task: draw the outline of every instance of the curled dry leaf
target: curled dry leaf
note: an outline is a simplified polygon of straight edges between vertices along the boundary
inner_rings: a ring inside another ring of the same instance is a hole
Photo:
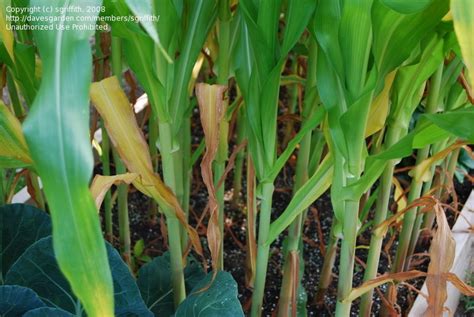
[[[374,232],[378,235],[384,236],[388,230],[390,226],[396,223],[406,213],[414,208],[421,208],[421,211],[427,210],[431,210],[436,203],[436,200],[432,197],[421,197],[408,205],[403,209],[398,211],[393,215],[384,221],[374,228]]]
[[[142,132],[138,126],[135,116],[126,96],[121,87],[119,82],[116,77],[110,77],[92,84],[90,93],[92,102],[104,120],[107,131],[111,140],[119,155],[124,162],[130,172],[140,175],[133,181],[133,185],[144,194],[153,198],[157,201],[161,208],[167,216],[173,216],[177,218],[188,232],[190,240],[197,252],[202,256],[202,249],[198,234],[187,222],[186,217],[176,197],[170,189],[164,184],[159,176],[154,173],[148,147]]]
[[[420,277],[428,275],[424,272],[416,270],[387,274],[378,277],[368,281],[364,283],[360,286],[353,289],[350,293],[347,298],[344,299],[345,302],[351,302],[357,298],[361,296],[370,290],[384,284],[388,282],[397,281],[403,281]]]
[[[456,244],[453,237],[443,209],[440,204],[436,204],[434,209],[436,216],[437,226],[438,226],[433,238],[430,249],[430,264],[428,268],[428,275],[426,279],[426,284],[428,291],[428,307],[423,316],[442,316],[444,311],[444,304],[447,298],[447,293],[446,289],[447,285],[447,272],[448,274],[454,261]]]
[[[131,184],[139,175],[135,173],[126,173],[118,175],[110,176],[106,176],[97,174],[94,178],[90,187],[91,193],[96,205],[96,206],[99,211],[106,193],[113,185],[118,185],[121,183]]]
[[[222,240],[219,224],[219,209],[213,177],[212,164],[216,156],[218,150],[220,125],[224,117],[226,110],[226,104],[224,101],[224,94],[227,86],[219,85],[210,85],[203,83],[196,84],[196,94],[200,111],[200,117],[204,132],[205,140],[206,150],[201,163],[201,170],[203,179],[209,194],[210,221],[207,230],[207,235],[209,247],[212,259],[212,265],[215,272],[218,268],[218,261]]]

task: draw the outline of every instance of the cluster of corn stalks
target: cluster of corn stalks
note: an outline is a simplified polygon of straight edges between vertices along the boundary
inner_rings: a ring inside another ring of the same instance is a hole
[[[187,296],[183,260],[190,251],[207,258],[214,273],[224,269],[225,193],[233,193],[233,203],[246,216],[246,283],[253,291],[249,315],[261,316],[262,310],[271,244],[284,235],[282,271],[283,275],[278,306],[278,316],[306,315],[305,291],[322,300],[331,283],[334,265],[338,267],[336,316],[350,316],[353,301],[360,296],[359,316],[370,316],[375,289],[386,283],[383,314],[396,314],[398,282],[426,276],[430,316],[442,316],[448,280],[470,295],[473,291],[449,271],[454,257],[454,245],[444,210],[460,155],[472,155],[469,144],[474,142],[474,0],[106,0],[59,0],[53,3],[45,0],[4,0],[0,2],[0,56],[3,94],[0,106],[0,205],[10,203],[19,180],[24,177],[36,205],[52,214],[54,252],[61,270],[89,316],[114,316],[113,284],[102,237],[113,240],[113,204],[117,205],[120,247],[123,259],[134,269],[128,207],[128,193],[132,187],[150,198],[150,215],[164,214],[170,257],[174,304],[178,306]],[[329,190],[334,216],[317,289],[303,289],[303,231],[308,208]],[[190,203],[192,180],[203,183],[208,193],[207,206],[201,213],[206,225],[206,245],[190,222]],[[292,197],[285,210],[277,210],[272,206],[276,180],[291,160],[294,168]],[[433,232],[428,272],[414,271],[409,264],[422,231]],[[146,131],[137,121],[130,92],[137,84],[146,95],[150,107],[145,117]],[[368,248],[363,285],[353,284],[356,248]],[[394,238],[395,256],[389,268],[378,268],[386,235]],[[397,165],[415,157],[406,182],[401,183],[396,176]],[[204,137],[195,148],[193,115],[198,110]],[[97,150],[102,170],[93,179],[93,146]],[[369,231],[370,243],[363,247],[357,237]],[[101,130],[101,144],[95,141],[91,124]],[[63,10],[27,10],[50,6]],[[202,179],[193,179],[192,170],[199,170]],[[91,120],[91,104],[98,114]],[[46,32],[37,26],[55,26]]]

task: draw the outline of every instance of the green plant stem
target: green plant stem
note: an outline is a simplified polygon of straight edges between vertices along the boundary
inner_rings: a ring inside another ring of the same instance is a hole
[[[448,183],[453,180],[454,173],[457,166],[457,163],[460,152],[460,149],[456,149],[456,150],[452,152],[448,158],[441,164],[445,166],[440,174],[438,178],[438,188],[434,196],[441,201],[443,200],[443,193],[446,187],[452,185]],[[422,227],[423,229],[427,229],[431,230],[435,219],[435,212],[430,212],[425,215],[423,220]]]
[[[297,289],[300,282],[299,275],[296,281],[293,279],[294,275],[290,270],[291,264],[291,252],[302,252],[299,250],[301,239],[301,234],[303,227],[303,223],[306,216],[306,210],[298,215],[289,227],[286,249],[284,251],[285,262],[283,272],[283,276],[282,287],[280,292],[279,309],[279,316],[286,316],[291,314],[291,310],[295,310],[297,307],[290,307],[292,292],[296,283]],[[293,189],[293,195],[305,184],[309,177],[308,168],[311,153],[312,137],[312,133],[308,132],[303,138],[300,143],[295,174],[295,183]],[[309,92],[316,84],[317,45],[315,41],[311,41],[309,50],[308,63],[308,76],[305,88]],[[298,99],[298,87],[296,84],[291,91],[290,114],[295,112]],[[308,97],[305,100],[302,118],[306,119],[314,107],[312,98]],[[287,139],[284,145],[286,147],[293,129],[292,121],[286,126],[287,130],[285,136]],[[297,73],[297,61],[296,57],[293,61],[292,69],[293,73]],[[312,157],[319,162],[322,157]],[[297,255],[301,258],[301,254]]]
[[[128,206],[128,185],[122,184],[118,186],[117,202],[118,210],[119,234],[119,238],[121,247],[122,255],[125,261],[131,269],[131,242],[129,221]],[[119,157],[116,151],[113,151],[115,166],[117,175],[126,173],[126,168],[125,166]]]
[[[384,171],[380,180],[380,188],[377,199],[373,227],[375,227],[382,223],[387,217],[388,208],[391,190],[394,167],[393,163],[389,163],[384,170]],[[364,275],[364,281],[370,280],[376,277],[378,268],[383,240],[384,233],[373,229],[370,243],[369,252],[367,258],[367,266]],[[364,294],[361,300],[360,313],[361,316],[370,316],[370,314],[372,303],[373,289],[372,289],[365,294]]]
[[[123,257],[125,261],[131,269],[131,243],[129,223],[128,204],[128,184],[120,184],[118,187],[117,201],[119,226],[119,238]],[[112,48],[112,74],[117,77],[119,81],[121,81],[122,69],[122,44],[120,38],[112,36],[111,46]],[[115,172],[117,175],[126,173],[126,168],[124,164],[117,153],[114,148],[113,153],[115,168]]]
[[[153,169],[156,173],[158,170],[158,150],[156,144],[158,137],[158,124],[154,114],[152,113],[150,116],[148,125],[149,129],[148,138],[148,145],[150,153],[152,160]],[[150,219],[156,217],[158,210],[158,206],[156,202],[152,199],[150,199],[149,214]]]
[[[407,259],[413,255],[420,233],[420,229],[423,221],[424,215],[419,213],[420,208],[416,206],[416,217],[412,232],[411,237],[410,243],[407,255]],[[429,180],[427,182],[423,183],[421,196],[424,196],[428,194],[428,193],[431,189],[433,182],[433,176],[431,176]],[[431,175],[433,175],[436,166],[434,164],[431,168]]]
[[[294,307],[290,307],[293,286],[295,283],[299,283],[299,277],[297,281],[292,280],[294,276],[290,270],[291,264],[291,252],[298,252],[301,239],[301,235],[305,213],[301,212],[291,224],[289,228],[286,249],[284,253],[285,261],[283,272],[283,276],[282,287],[280,292],[279,309],[279,316],[287,316],[291,314],[291,309],[297,309]],[[304,137],[300,144],[300,149],[298,155],[293,193],[294,193],[308,180],[308,162],[310,153],[311,139],[311,133],[307,133]]]
[[[394,264],[392,271],[395,272],[399,272],[405,269],[406,259],[413,229],[417,214],[416,215],[417,209],[413,208],[404,215],[402,230],[399,237],[399,243]],[[439,96],[440,86],[442,78],[443,69],[443,65],[440,65],[432,77],[430,89],[425,112],[428,114],[435,113],[437,110]],[[423,183],[420,179],[419,181],[413,180],[412,183],[408,199],[408,204],[412,203],[419,198],[423,187]],[[416,163],[417,166],[429,156],[430,150],[430,145],[418,150],[417,154]]]
[[[165,211],[168,230],[168,235],[170,256],[172,270],[171,275],[172,282],[175,308],[186,298],[182,257],[181,232],[181,226],[173,210],[169,211]],[[159,122],[159,128],[160,150],[162,161],[162,170],[165,183],[174,191],[177,185],[176,178],[176,168],[175,164],[180,163],[174,156],[177,152],[173,152],[172,131],[171,125],[167,122]]]
[[[189,116],[183,120],[183,128],[181,138],[181,144],[180,148],[182,169],[179,171],[182,179],[182,198],[181,205],[185,214],[187,220],[189,217],[189,206],[190,202],[191,182],[192,175],[191,156],[191,142],[191,120]],[[181,234],[182,248],[185,249],[188,243],[188,236],[186,231],[181,225]]]
[[[352,302],[348,301],[341,301],[349,295],[352,289],[354,263],[357,234],[358,212],[359,210],[359,199],[345,200],[345,211],[343,225],[343,231],[344,237],[341,241],[339,276],[338,287],[338,297],[335,316],[340,317],[349,316]]]
[[[221,85],[228,86],[229,68],[230,30],[230,17],[231,19],[229,4],[229,0],[220,0],[219,3],[218,35],[219,45],[218,72],[217,83]],[[213,166],[214,182],[216,186],[221,177],[223,176],[228,155],[228,134],[229,124],[226,117],[224,117],[220,124],[218,151]],[[217,267],[220,270],[224,268],[224,260],[223,256],[224,242],[224,221],[225,217],[224,212],[224,197],[225,187],[224,184],[216,189],[216,196],[218,207],[218,221],[221,238],[221,242]],[[228,97],[227,99],[223,102],[228,102]]]
[[[251,317],[255,317],[260,316],[263,302],[265,284],[268,262],[270,245],[266,245],[265,243],[267,239],[270,225],[272,204],[272,199],[274,188],[273,183],[262,183],[262,198],[259,219],[258,241],[257,256],[256,270],[255,285],[252,297]]]
[[[290,96],[289,97],[289,105],[288,109],[287,114],[293,114],[296,112],[296,108],[298,101],[298,88],[299,90],[298,84],[294,84],[289,91]],[[294,130],[294,120],[290,120],[286,123],[285,128],[284,137],[282,143],[282,149],[286,148],[287,145],[291,138],[292,134]],[[298,65],[297,57],[292,59],[291,70],[293,74],[297,75]]]
[[[106,131],[104,123],[102,119],[100,123],[102,132],[102,153],[101,158],[103,175],[107,176],[110,175],[110,140],[108,135]],[[112,209],[111,192],[108,190],[105,196],[103,205],[104,207],[105,231],[106,237],[109,242],[112,242],[113,236],[113,226]]]
[[[374,228],[381,224],[385,220],[387,216],[392,185],[392,181],[395,163],[394,161],[387,162],[387,164],[381,176],[378,195],[373,223]],[[364,275],[364,281],[370,280],[376,277],[379,263],[383,240],[384,236],[383,232],[373,230],[371,237],[369,251],[367,259],[367,266]],[[360,316],[370,316],[370,313],[372,304],[373,288],[361,297]],[[389,147],[396,143],[399,139],[401,132],[397,127],[390,128],[389,126],[384,146]]]

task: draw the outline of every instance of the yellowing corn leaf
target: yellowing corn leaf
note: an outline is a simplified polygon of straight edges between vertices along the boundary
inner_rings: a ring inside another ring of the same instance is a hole
[[[387,117],[389,112],[390,98],[390,93],[394,79],[396,74],[396,70],[388,74],[385,79],[385,83],[384,88],[380,94],[376,97],[371,105],[369,115],[369,119],[366,128],[365,137],[372,135],[381,130],[385,125]]]
[[[392,181],[395,187],[395,191],[394,196],[395,200],[397,203],[397,214],[398,214],[407,207],[407,198],[403,189],[400,183],[396,177],[392,177]],[[401,221],[403,218],[403,216],[400,216],[397,220],[397,221]]]
[[[433,238],[430,249],[430,258],[431,260],[428,269],[428,275],[426,279],[426,284],[428,291],[428,307],[424,314],[427,317],[432,317],[443,316],[444,306],[447,297],[447,293],[446,289],[447,285],[447,277],[445,274],[449,272],[454,261],[456,244],[453,237],[443,209],[438,203],[434,208],[436,215],[437,225],[438,227]]]
[[[116,175],[112,176],[96,175],[93,180],[90,189],[91,193],[96,205],[97,209],[99,210],[104,198],[106,193],[113,185],[117,185],[121,183],[131,184],[139,175],[135,173],[126,173],[124,174]]]
[[[2,42],[12,61],[14,61],[14,36],[12,30],[8,27],[11,23],[6,21],[6,8],[11,5],[9,0],[0,0],[0,25],[2,26],[0,29],[0,42]]]
[[[421,271],[415,270],[411,270],[413,271],[386,274],[373,279],[363,283],[362,285],[358,287],[353,289],[347,297],[343,301],[347,302],[351,302],[357,298],[361,296],[370,290],[375,288],[388,282],[397,281],[403,281],[424,276],[426,276],[426,273]]]
[[[471,91],[474,91],[474,42],[472,38],[474,31],[474,1],[470,0],[451,0],[450,4],[454,25],[455,32],[460,45],[464,63],[468,70],[471,87]]]
[[[414,177],[414,180],[417,182],[423,181],[424,182],[428,181],[432,176],[431,173],[431,166],[439,161],[443,159],[456,149],[463,146],[467,144],[466,142],[456,142],[445,149],[426,159],[419,164],[413,169],[409,173],[410,176]]]
[[[103,119],[110,138],[118,153],[130,172],[140,175],[133,181],[133,185],[139,190],[146,195],[154,198],[158,203],[167,216],[176,216],[186,229],[189,235],[190,240],[198,253],[202,255],[202,249],[197,232],[188,224],[184,213],[176,197],[168,187],[164,184],[159,176],[153,172],[152,163],[148,148],[144,136],[137,123],[131,106],[116,77],[110,77],[92,84],[90,94],[93,103]]]
[[[24,137],[21,125],[19,121],[1,101],[0,103],[0,167],[14,167],[27,166],[32,164],[32,160]]]
[[[222,85],[210,85],[203,83],[196,84],[196,94],[200,111],[200,117],[204,132],[205,138],[206,150],[201,163],[201,169],[203,180],[207,188],[209,195],[210,220],[207,230],[207,237],[212,259],[212,266],[215,271],[218,267],[218,261],[222,238],[219,226],[219,208],[216,196],[216,190],[213,179],[212,165],[217,153],[219,143],[220,125],[224,117],[226,110],[226,104],[224,101],[224,94],[227,87]]]

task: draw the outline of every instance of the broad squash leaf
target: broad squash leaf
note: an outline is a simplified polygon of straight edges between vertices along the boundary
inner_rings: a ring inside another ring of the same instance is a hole
[[[40,297],[48,300],[47,305],[53,307],[58,307],[72,313],[75,313],[79,302],[74,294],[72,293],[71,288],[58,267],[53,250],[51,237],[47,237],[38,241],[27,249],[19,259],[14,264],[7,273],[5,280],[6,284],[14,284],[32,288]],[[137,286],[126,264],[123,262],[118,253],[111,245],[107,243],[108,263],[112,271],[114,286],[115,316],[129,316],[133,314],[140,316],[152,316],[151,312],[147,309],[141,297]],[[101,239],[100,243],[105,244],[104,240]],[[75,253],[72,249],[70,254]]]
[[[175,316],[186,317],[208,316],[235,317],[244,316],[240,303],[237,297],[237,285],[235,281],[229,273],[224,271],[219,271],[213,280],[213,273],[211,272],[194,287],[190,294],[178,307]]]
[[[174,312],[173,290],[170,271],[171,269],[170,256],[168,252],[160,256],[155,258],[150,262],[146,264],[139,270],[138,275],[137,283],[145,303],[152,312],[157,316],[171,316]],[[200,281],[206,276],[200,264],[192,257],[188,257],[187,264],[184,270],[185,283],[188,294],[196,285]]]
[[[0,288],[0,316],[5,317],[11,317],[24,316],[25,313],[33,309],[42,307],[46,306],[45,304],[38,296],[34,291],[28,288],[16,285],[2,285]]]
[[[0,271],[2,279],[0,281],[3,282],[3,278],[11,266],[22,254],[28,247],[41,238],[51,235],[51,221],[49,215],[45,212],[32,206],[24,204],[12,204],[0,207],[0,233],[3,237],[0,241]]]
[[[27,313],[22,316],[24,317],[72,317],[76,316],[59,308],[44,307],[40,308],[39,308],[28,311]]]

